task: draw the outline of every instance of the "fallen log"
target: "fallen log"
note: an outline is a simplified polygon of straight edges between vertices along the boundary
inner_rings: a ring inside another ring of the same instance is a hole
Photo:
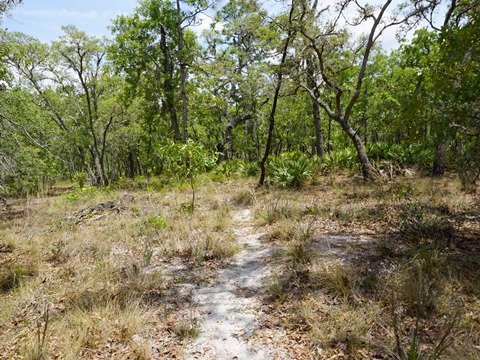
[[[77,224],[78,223],[94,215],[107,210],[110,210],[119,212],[122,208],[122,204],[128,201],[133,201],[134,197],[130,195],[125,195],[120,198],[115,200],[108,201],[91,206],[87,207],[75,212],[68,218],[72,220],[77,220]]]

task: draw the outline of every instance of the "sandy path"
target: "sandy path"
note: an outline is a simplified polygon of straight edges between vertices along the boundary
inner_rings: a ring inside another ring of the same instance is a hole
[[[193,301],[197,306],[197,315],[201,318],[200,335],[185,351],[184,355],[185,359],[288,359],[288,356],[284,356],[278,348],[267,348],[255,340],[255,334],[259,328],[259,321],[263,314],[260,309],[260,303],[258,295],[262,288],[264,279],[268,272],[267,260],[272,250],[264,245],[258,239],[263,234],[255,233],[251,224],[251,213],[249,209],[244,209],[234,214],[234,233],[240,246],[246,248],[235,255],[219,274],[217,279],[212,283],[193,291]]]

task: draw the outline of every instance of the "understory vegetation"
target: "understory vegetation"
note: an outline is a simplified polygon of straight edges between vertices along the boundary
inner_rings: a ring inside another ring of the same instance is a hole
[[[0,298],[2,302],[0,317],[0,352],[8,358],[42,359],[58,356],[69,358],[113,357],[117,358],[182,357],[182,350],[201,330],[201,325],[192,313],[190,290],[195,284],[212,282],[221,263],[241,250],[232,234],[231,214],[241,207],[251,207],[263,237],[275,250],[271,263],[273,274],[266,282],[263,301],[267,310],[266,323],[303,339],[296,358],[329,358],[336,356],[355,358],[475,358],[479,356],[477,341],[480,335],[478,314],[480,289],[479,264],[480,203],[476,197],[462,192],[454,175],[436,180],[419,176],[401,177],[375,184],[366,183],[356,176],[340,171],[323,174],[313,166],[310,172],[319,174],[288,189],[282,181],[257,190],[253,179],[227,172],[219,180],[219,171],[198,177],[196,210],[189,209],[191,190],[188,184],[153,178],[148,183],[129,181],[107,189],[65,184],[53,187],[54,194],[15,200],[0,215]],[[271,181],[276,178],[277,165],[272,167]]]
[[[479,256],[478,248],[479,206],[478,198],[463,194],[452,184],[452,178],[440,180],[402,177],[381,184],[371,185],[338,174],[329,180],[326,176],[313,187],[294,192],[272,192],[269,203],[276,206],[257,205],[257,217],[259,224],[268,224],[266,240],[277,246],[277,273],[267,289],[274,304],[272,317],[281,326],[294,332],[305,333],[315,358],[331,358],[337,356],[349,358],[444,359],[476,359],[480,355],[477,343],[480,327],[478,318],[480,278],[478,274]]]

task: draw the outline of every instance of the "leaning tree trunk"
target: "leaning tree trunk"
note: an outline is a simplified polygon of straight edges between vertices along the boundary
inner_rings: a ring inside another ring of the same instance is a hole
[[[362,173],[364,179],[368,181],[373,181],[377,179],[377,173],[375,169],[368,158],[364,144],[360,137],[347,121],[341,121],[340,123],[342,127],[346,134],[347,134],[354,144],[360,164]]]

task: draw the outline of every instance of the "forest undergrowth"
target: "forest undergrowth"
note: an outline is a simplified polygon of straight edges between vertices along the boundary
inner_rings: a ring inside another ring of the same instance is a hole
[[[274,248],[272,263],[274,274],[264,286],[266,291],[260,295],[267,318],[263,320],[264,327],[283,329],[303,351],[295,352],[307,358],[477,359],[480,355],[480,242],[480,201],[476,195],[463,193],[453,175],[438,179],[416,176],[371,183],[340,172],[333,172],[301,183],[292,189],[270,185],[257,189],[254,179],[202,176],[197,186],[195,210],[190,207],[190,187],[159,182],[126,182],[106,190],[87,187],[56,187],[56,194],[11,200],[9,208],[0,212],[0,353],[5,359],[70,359],[115,358],[123,359],[182,358],[183,349],[202,329],[192,314],[191,288],[213,281],[220,265],[240,250],[232,233],[232,213],[239,207],[251,207],[264,241]]]

